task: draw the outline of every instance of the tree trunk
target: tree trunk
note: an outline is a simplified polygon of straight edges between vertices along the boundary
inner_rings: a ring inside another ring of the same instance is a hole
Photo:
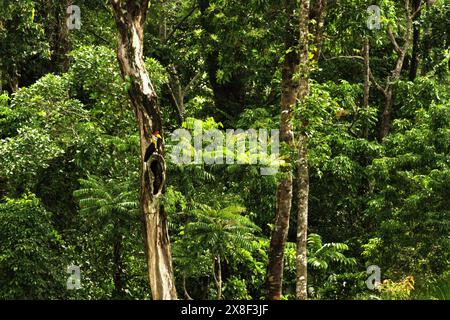
[[[193,300],[191,296],[189,294],[187,290],[186,283],[186,276],[184,275],[183,274],[182,283],[184,295],[186,300]]]
[[[298,165],[298,186],[297,201],[298,205],[297,218],[297,241],[296,264],[296,299],[301,300],[307,300],[307,239],[308,217],[309,180],[308,156],[307,151],[307,142],[306,135],[301,134],[299,137],[299,149],[298,154],[299,158]]]
[[[367,36],[364,40],[364,47],[363,51],[364,59],[364,90],[363,105],[366,110],[366,112],[369,107],[370,84],[370,60],[369,62],[370,52],[369,39]],[[364,125],[363,137],[368,140],[369,132],[369,123],[368,125],[367,120],[366,118],[366,122]]]
[[[42,24],[43,23],[46,35],[49,40],[49,44],[51,53],[50,58],[50,62],[47,67],[49,72],[55,73],[66,72],[69,66],[69,59],[67,54],[70,50],[69,39],[69,32],[67,24],[67,20],[70,15],[67,11],[68,7],[73,4],[73,0],[51,0],[49,1],[45,1],[38,9],[43,18]]]
[[[185,116],[184,98],[185,96],[178,73],[174,65],[169,65],[167,69],[168,69],[169,79],[168,86],[174,103],[178,112],[179,119],[181,124],[184,120]]]
[[[122,249],[123,247],[122,242],[123,238],[121,234],[118,233],[118,223],[115,227],[115,237],[113,245],[113,262],[114,272],[113,277],[114,287],[113,298],[118,299],[123,298],[124,294],[124,280],[122,276]]]
[[[322,48],[323,39],[323,35],[325,22],[325,16],[327,0],[317,0],[315,8],[314,7],[316,24],[315,31],[315,40],[316,50],[315,50],[313,59],[315,62],[319,61]]]
[[[66,21],[67,17],[64,13],[61,20],[62,21],[58,21],[59,25],[59,29],[58,40],[56,44],[54,44],[56,47],[54,53],[55,58],[51,61],[55,62],[58,68],[62,72],[66,72],[69,68],[69,59],[68,54],[70,50],[69,36],[69,32]],[[63,12],[66,13],[66,9],[73,4],[73,0],[65,0],[65,7]],[[56,17],[59,17],[58,12]]]
[[[218,255],[217,259],[218,269],[217,273],[218,287],[217,300],[221,300],[222,298],[222,275],[220,255],[219,257]]]
[[[307,299],[307,239],[308,217],[309,179],[308,163],[307,140],[306,130],[307,122],[306,118],[300,118],[300,130],[298,142],[298,148],[297,175],[298,181],[297,206],[297,228],[296,277],[296,299],[303,300]],[[300,36],[299,40],[300,84],[298,98],[300,104],[304,104],[306,98],[309,93],[309,50],[308,41],[309,9],[309,0],[302,0],[300,7],[300,18],[299,24]]]
[[[210,283],[210,277],[204,277],[201,282],[201,292],[202,294],[200,299],[198,300],[208,300],[209,291]]]
[[[399,51],[395,69],[392,71],[392,75],[387,79],[387,86],[384,92],[385,98],[385,104],[384,109],[382,115],[381,123],[379,133],[379,141],[382,142],[389,132],[390,126],[393,103],[394,92],[392,82],[399,80],[407,48],[409,44],[406,41],[404,49],[400,48],[399,47]]]
[[[188,84],[184,87],[183,87],[175,65],[172,64],[167,67],[169,78],[168,87],[171,94],[173,103],[178,111],[178,115],[180,120],[181,125],[185,119],[185,106],[184,102],[185,98],[195,84],[201,77],[203,73],[202,70],[198,71],[190,80]]]
[[[282,287],[284,256],[284,249],[289,227],[289,220],[291,211],[293,186],[292,175],[292,168],[288,159],[288,165],[282,168],[282,177],[277,187],[277,195],[276,214],[274,228],[272,232],[268,256],[267,283],[267,299],[274,300],[280,300],[282,293]],[[287,26],[285,42],[286,55],[282,69],[282,76],[281,87],[282,91],[281,100],[280,138],[282,142],[286,143],[290,149],[294,149],[293,116],[293,110],[296,103],[299,87],[299,81],[294,79],[294,75],[299,71],[298,53],[295,49],[296,45],[295,36],[295,32],[291,26]],[[295,0],[285,0],[286,10],[290,20],[294,20]]]
[[[160,300],[173,299],[177,298],[173,274],[170,244],[169,240],[166,214],[161,206],[165,181],[166,167],[164,157],[164,140],[158,146],[158,153],[151,157],[146,163],[143,159],[146,151],[151,142],[150,133],[158,130],[163,137],[162,121],[155,91],[145,68],[143,54],[143,31],[148,5],[148,0],[137,1],[133,0],[111,0],[118,32],[118,59],[122,75],[129,83],[129,97],[135,113],[140,134],[141,159],[140,172],[141,177],[140,186],[140,204],[143,226],[145,250],[148,267],[148,273],[153,299]]]
[[[222,296],[222,276],[221,263],[220,256],[216,256],[218,257],[214,257],[213,266],[213,272],[214,280],[216,285],[217,295],[217,300],[221,300]],[[216,274],[216,270],[215,265],[217,261],[217,276]]]
[[[382,115],[379,137],[380,142],[382,142],[387,135],[389,131],[390,127],[390,123],[392,107],[393,103],[393,90],[391,86],[389,86],[385,94],[385,106]]]
[[[18,91],[19,89],[19,77],[16,71],[13,71],[12,75],[9,77],[9,81],[10,93],[14,93]]]

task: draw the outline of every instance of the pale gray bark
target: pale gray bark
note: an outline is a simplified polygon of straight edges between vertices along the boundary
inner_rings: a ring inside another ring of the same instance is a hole
[[[118,30],[118,59],[121,70],[122,76],[130,81],[129,96],[135,113],[140,135],[141,158],[140,171],[141,176],[140,189],[140,203],[142,218],[145,249],[150,284],[153,300],[168,300],[177,298],[174,280],[166,214],[161,208],[161,202],[165,183],[166,167],[164,157],[164,142],[158,143],[158,155],[152,157],[145,163],[143,159],[146,151],[151,142],[150,133],[158,131],[163,135],[161,114],[157,102],[157,96],[145,67],[143,53],[143,32],[148,4],[148,0],[111,0],[116,23]]]
[[[308,154],[307,145],[308,141],[306,133],[306,118],[300,118],[300,131],[298,141],[297,181],[298,179],[297,204],[297,240],[296,263],[296,299],[303,300],[307,299],[307,239],[308,217],[309,181]],[[308,38],[309,12],[310,4],[309,0],[303,0],[300,4],[300,10],[299,14],[300,18],[299,28],[300,32],[299,45],[299,55],[300,71],[298,100],[300,105],[304,105],[309,92],[309,47]]]

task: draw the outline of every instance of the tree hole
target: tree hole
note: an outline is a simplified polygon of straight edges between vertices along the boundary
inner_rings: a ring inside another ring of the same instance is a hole
[[[161,192],[161,190],[163,182],[163,173],[162,175],[163,170],[162,166],[158,160],[153,160],[150,165],[150,170],[152,171],[154,179],[153,182],[153,194],[155,195]]]

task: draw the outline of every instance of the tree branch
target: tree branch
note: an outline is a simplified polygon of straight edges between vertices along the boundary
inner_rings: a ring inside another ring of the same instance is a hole
[[[403,49],[399,47],[399,46],[392,32],[392,30],[390,26],[388,26],[387,29],[387,33],[388,37],[392,44],[396,53],[400,55],[403,54]]]
[[[185,17],[183,17],[181,21],[172,29],[170,33],[167,37],[166,39],[166,43],[169,41],[174,34],[181,26],[195,11],[198,7],[198,5],[195,5],[189,12]]]
[[[214,257],[213,265],[212,266],[213,272],[213,276],[216,287],[219,287],[219,282],[216,275],[215,266],[216,257]]]
[[[364,61],[364,58],[362,56],[358,56],[349,55],[345,56],[338,56],[329,58],[325,58],[325,60],[329,60],[342,59],[356,59]]]
[[[412,14],[410,17],[411,20],[414,20],[419,13],[421,12],[422,8],[422,1],[420,0],[419,3],[418,9],[414,12]]]
[[[183,94],[185,95],[189,92],[191,88],[199,78],[203,75],[203,71],[200,70],[200,71],[195,74],[195,75],[189,82],[183,90]]]
[[[189,294],[186,287],[186,278],[183,274],[183,280],[182,285],[183,283],[183,289],[185,297],[188,300],[193,300],[193,299]]]
[[[387,89],[383,88],[376,80],[370,68],[369,71],[370,78],[372,82],[379,91],[385,96],[386,96],[387,92],[386,93]]]

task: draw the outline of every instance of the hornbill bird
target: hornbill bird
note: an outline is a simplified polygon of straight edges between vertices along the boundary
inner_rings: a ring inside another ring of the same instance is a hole
[[[144,162],[146,162],[150,159],[151,155],[158,151],[158,141],[162,140],[161,135],[160,137],[159,131],[155,131],[155,133],[153,134],[151,134],[151,142],[147,149],[145,153],[144,160]]]

